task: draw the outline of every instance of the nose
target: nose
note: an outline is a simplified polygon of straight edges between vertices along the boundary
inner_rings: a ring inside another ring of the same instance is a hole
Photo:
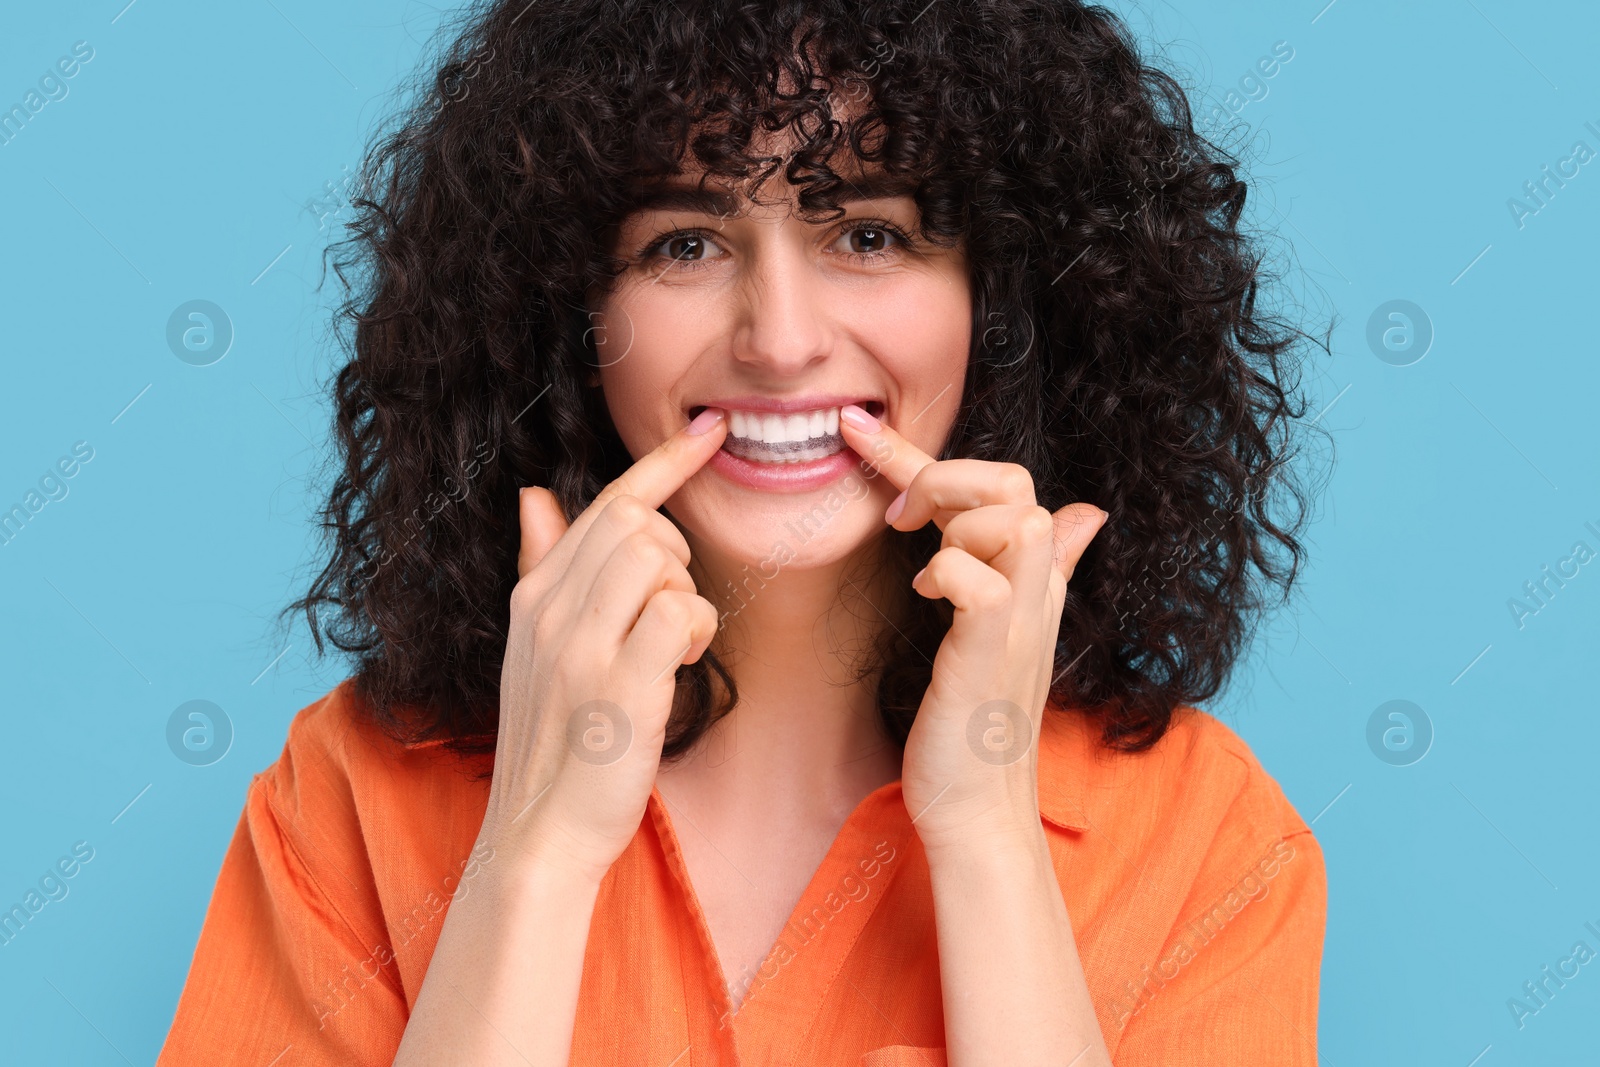
[[[754,370],[761,370],[775,376],[790,376],[825,358],[833,346],[833,321],[828,308],[843,295],[832,291],[811,258],[804,239],[791,221],[763,226],[738,287],[733,355]]]

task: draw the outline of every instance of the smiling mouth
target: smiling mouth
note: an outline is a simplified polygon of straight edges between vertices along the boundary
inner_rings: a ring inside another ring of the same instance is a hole
[[[835,406],[786,414],[728,409],[729,431],[721,447],[731,454],[754,463],[779,465],[815,461],[833,456],[847,447],[839,428],[840,407]],[[876,417],[881,417],[885,407],[880,401],[870,400],[860,406]],[[688,411],[691,419],[705,408],[696,405]]]

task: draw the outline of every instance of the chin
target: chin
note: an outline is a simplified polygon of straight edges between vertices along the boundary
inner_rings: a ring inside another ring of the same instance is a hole
[[[782,494],[765,501],[708,500],[705,494],[697,494],[678,518],[695,549],[719,558],[724,568],[744,566],[771,581],[779,569],[809,569],[832,565],[856,553],[872,541],[875,529],[879,534],[888,529],[881,516],[886,503],[871,491],[871,482],[858,470],[852,470],[827,487],[803,494]]]

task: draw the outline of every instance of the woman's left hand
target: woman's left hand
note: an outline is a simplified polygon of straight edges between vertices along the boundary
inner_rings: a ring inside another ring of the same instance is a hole
[[[922,597],[948,599],[954,607],[953,622],[934,659],[932,679],[906,741],[901,776],[904,802],[928,851],[953,846],[958,853],[977,847],[1028,844],[1040,830],[1037,785],[1037,742],[1054,667],[1054,654],[1068,580],[1087,546],[1108,515],[1088,503],[1074,503],[1052,513],[1036,503],[1031,474],[1022,465],[969,459],[935,460],[884,423],[876,432],[866,432],[840,419],[845,442],[902,492],[884,516],[895,529],[910,532],[932,521],[943,531],[942,546],[912,583]]]

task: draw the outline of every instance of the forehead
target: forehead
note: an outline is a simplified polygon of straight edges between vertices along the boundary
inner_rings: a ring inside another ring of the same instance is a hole
[[[676,175],[643,183],[637,187],[632,203],[631,211],[674,210],[695,211],[722,217],[739,216],[751,199],[745,187],[734,186],[722,180],[692,175]],[[868,168],[840,176],[843,184],[834,197],[839,202],[888,199],[912,195],[917,187],[916,180],[908,176],[890,174],[879,168]],[[763,194],[757,190],[757,202],[766,202],[772,200],[772,193]],[[792,195],[793,186],[782,185]]]

